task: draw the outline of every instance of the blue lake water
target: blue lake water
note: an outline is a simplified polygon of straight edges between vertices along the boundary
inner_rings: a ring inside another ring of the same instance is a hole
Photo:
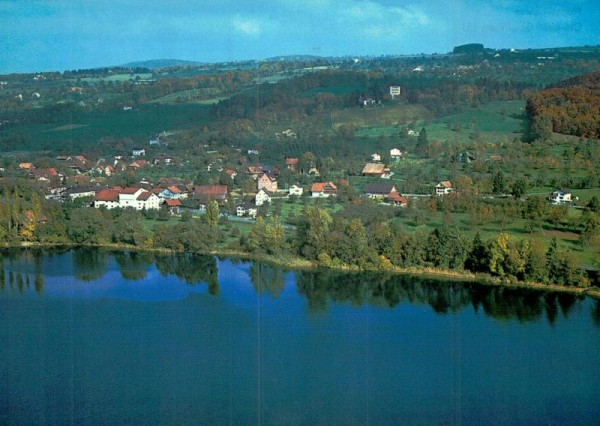
[[[147,424],[264,424],[305,425],[322,424],[598,424],[600,420],[600,306],[597,300],[564,295],[376,274],[344,274],[328,271],[314,273],[285,271],[262,264],[200,256],[163,256],[93,250],[4,252],[0,269],[0,424]]]

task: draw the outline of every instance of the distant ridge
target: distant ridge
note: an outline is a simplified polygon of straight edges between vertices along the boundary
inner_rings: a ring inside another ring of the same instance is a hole
[[[119,66],[127,68],[147,68],[151,69],[167,67],[184,66],[194,66],[203,65],[202,63],[193,61],[172,59],[157,59],[153,60],[139,61],[127,63]]]

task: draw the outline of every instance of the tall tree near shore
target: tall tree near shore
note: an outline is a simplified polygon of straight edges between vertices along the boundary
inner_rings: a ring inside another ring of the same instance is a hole
[[[208,203],[206,211],[206,220],[209,226],[214,227],[216,227],[218,223],[219,215],[219,206],[217,202],[213,200]]]

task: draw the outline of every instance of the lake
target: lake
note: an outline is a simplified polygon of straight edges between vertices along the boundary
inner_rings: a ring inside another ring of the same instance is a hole
[[[331,271],[305,272],[286,271],[264,264],[194,255],[163,255],[89,250],[3,251],[0,266],[0,424],[194,424],[276,425],[457,424],[598,424],[600,417],[600,306],[597,300],[572,295],[511,289],[383,274],[347,274]]]

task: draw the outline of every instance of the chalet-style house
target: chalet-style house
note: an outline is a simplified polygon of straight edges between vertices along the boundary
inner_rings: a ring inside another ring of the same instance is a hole
[[[572,199],[572,194],[570,190],[564,189],[557,189],[550,194],[549,201],[553,204],[558,205],[562,205],[571,204],[573,200]]]
[[[132,208],[138,210],[144,210],[159,209],[160,203],[160,199],[153,193],[142,188],[120,188],[116,189],[103,189],[96,194],[94,205],[96,208],[105,207],[106,209],[123,208]]]
[[[267,190],[263,189],[262,189],[257,192],[257,193],[255,197],[255,203],[258,207],[268,202],[269,203],[271,202],[273,195],[273,193]]]
[[[327,198],[333,196],[337,196],[337,186],[331,182],[318,182],[312,184],[311,191],[311,196],[314,198]]]
[[[438,183],[435,188],[435,192],[437,196],[443,196],[453,192],[453,187],[452,182],[448,181],[443,181],[439,183]]]
[[[268,173],[263,173],[261,177],[257,180],[257,190],[265,189],[268,191],[272,192],[276,192],[277,190],[277,179],[272,174]]]

